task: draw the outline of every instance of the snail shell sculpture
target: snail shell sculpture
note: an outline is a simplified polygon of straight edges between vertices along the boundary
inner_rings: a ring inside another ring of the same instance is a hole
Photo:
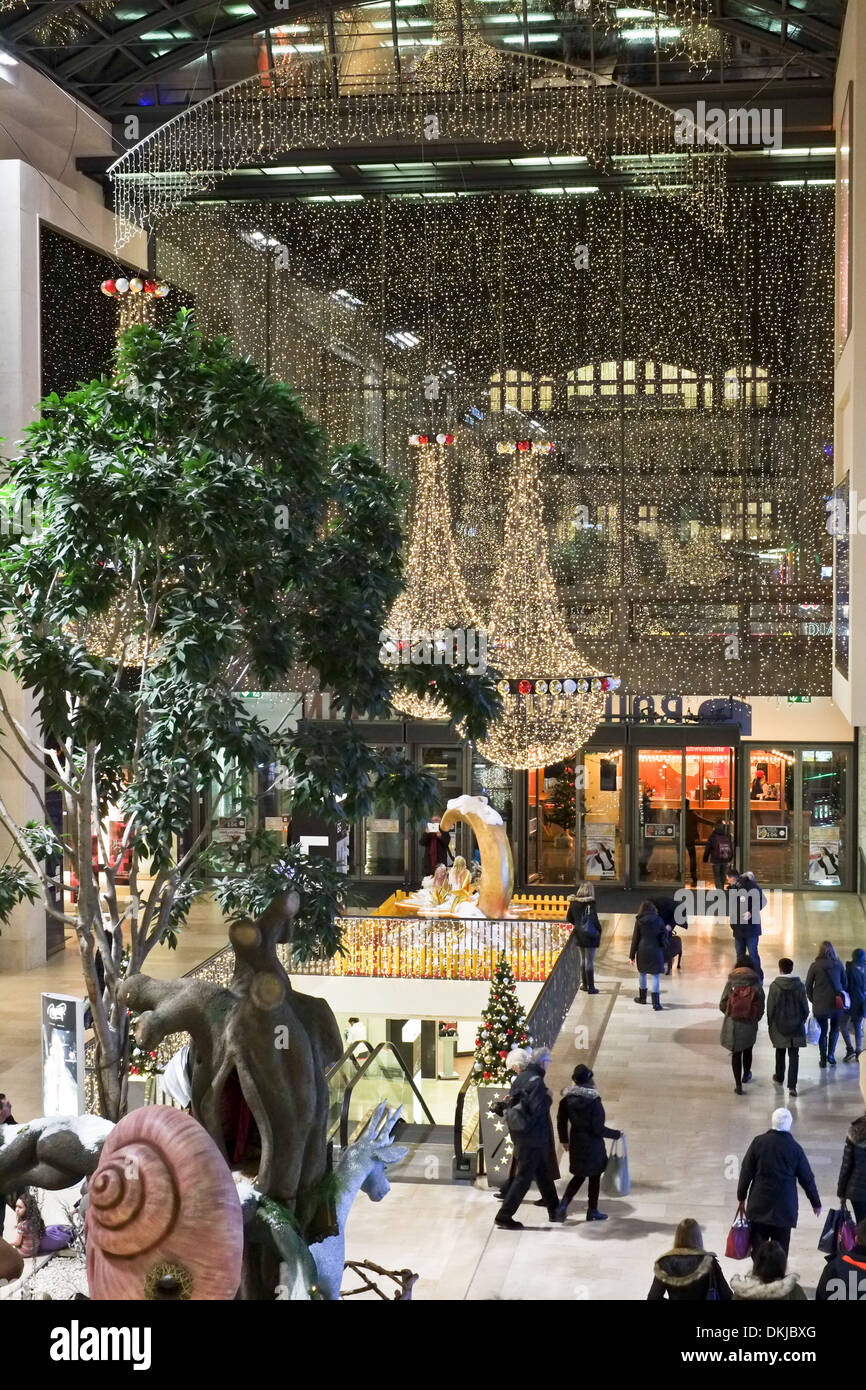
[[[187,1113],[165,1106],[146,1106],[125,1116],[106,1140],[98,1167],[89,1182],[86,1221],[87,1278],[93,1300],[187,1299],[198,1300],[228,1300],[234,1298],[240,1282],[243,1251],[242,1211],[236,1187],[227,1164],[204,1128]]]

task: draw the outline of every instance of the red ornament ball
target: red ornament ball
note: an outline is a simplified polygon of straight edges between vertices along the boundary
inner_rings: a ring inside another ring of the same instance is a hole
[[[115,297],[117,292],[115,279],[111,278],[103,281],[100,286],[102,293],[110,297]]]

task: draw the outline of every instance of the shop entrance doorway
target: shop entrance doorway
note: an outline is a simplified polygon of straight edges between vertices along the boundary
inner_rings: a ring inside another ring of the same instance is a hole
[[[634,887],[673,888],[685,884],[708,888],[720,886],[725,865],[720,854],[713,854],[714,845],[723,835],[736,856],[735,771],[735,749],[731,746],[688,746],[684,748],[637,749],[633,875]],[[715,842],[709,843],[714,830],[719,832]],[[710,858],[703,858],[710,843]]]

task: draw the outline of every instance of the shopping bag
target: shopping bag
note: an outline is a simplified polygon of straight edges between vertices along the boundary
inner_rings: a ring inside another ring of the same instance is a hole
[[[817,1045],[820,1039],[820,1027],[811,1012],[806,1023],[805,1031],[808,1044]]]
[[[839,1209],[831,1208],[828,1212],[818,1246],[821,1252],[832,1257],[839,1252],[846,1253],[852,1248],[856,1241],[855,1227],[845,1204]]]
[[[608,1196],[624,1196],[630,1193],[630,1182],[626,1142],[624,1134],[620,1139],[613,1141],[602,1179],[602,1189]],[[618,1152],[620,1144],[622,1152]]]
[[[728,1234],[725,1251],[726,1257],[737,1260],[742,1260],[748,1258],[751,1252],[752,1244],[750,1225],[745,1215],[744,1207],[740,1204],[733,1224]]]

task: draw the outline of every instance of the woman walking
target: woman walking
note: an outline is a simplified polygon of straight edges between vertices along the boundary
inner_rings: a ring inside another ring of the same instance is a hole
[[[841,1201],[850,1203],[854,1211],[855,1221],[858,1225],[866,1219],[866,1114],[852,1122],[845,1140],[837,1187],[837,1195]]]
[[[728,1301],[732,1296],[715,1253],[704,1250],[701,1227],[695,1219],[687,1218],[680,1222],[675,1232],[673,1248],[655,1262],[653,1283],[648,1295],[648,1301],[661,1301],[666,1297],[672,1301],[706,1301],[712,1299]]]
[[[720,1036],[721,1045],[731,1052],[736,1095],[743,1095],[743,1083],[752,1079],[752,1052],[757,1038],[758,1024],[764,1013],[765,999],[761,978],[748,957],[741,956],[729,976],[720,1000],[719,1009],[725,1015]]]
[[[570,899],[566,920],[571,924],[577,938],[580,958],[581,982],[580,989],[590,994],[598,994],[594,981],[594,957],[601,940],[601,925],[596,911],[594,886],[588,882],[581,882],[576,895]]]
[[[639,992],[635,999],[637,1003],[646,1004],[648,989],[651,995],[653,1009],[659,1012],[662,1008],[660,1001],[660,976],[665,968],[665,948],[667,936],[667,929],[654,903],[648,899],[642,903],[637,915],[629,955],[630,961],[636,964],[639,976]]]
[[[831,942],[826,940],[821,943],[818,955],[809,968],[806,980],[806,990],[815,1019],[820,1029],[819,1048],[820,1056],[819,1067],[836,1066],[835,1050],[838,1039],[841,1018],[847,1007],[847,979],[846,972]]]
[[[572,1076],[573,1085],[563,1091],[557,1114],[557,1129],[560,1142],[568,1147],[571,1177],[557,1209],[557,1221],[564,1221],[570,1203],[584,1182],[588,1180],[587,1221],[601,1221],[609,1218],[598,1209],[601,1177],[607,1162],[604,1138],[620,1139],[622,1132],[605,1126],[605,1112],[590,1068],[581,1064],[574,1069]]]
[[[773,1080],[776,1085],[783,1086],[785,1082],[786,1060],[788,1067],[788,1089],[790,1095],[796,1096],[799,1070],[799,1050],[807,1046],[805,1027],[809,1012],[809,1005],[804,985],[798,976],[793,974],[794,964],[790,958],[784,957],[778,961],[780,976],[771,983],[767,997],[766,1012],[770,1040],[775,1050],[776,1059]]]
[[[866,1012],[866,951],[858,947],[852,953],[852,958],[846,965],[847,987],[850,1001],[848,1010],[841,1023],[841,1032],[846,1048],[846,1054],[842,1061],[852,1064],[859,1058],[862,1048],[863,1023]],[[851,1031],[853,1027],[853,1043]]]

